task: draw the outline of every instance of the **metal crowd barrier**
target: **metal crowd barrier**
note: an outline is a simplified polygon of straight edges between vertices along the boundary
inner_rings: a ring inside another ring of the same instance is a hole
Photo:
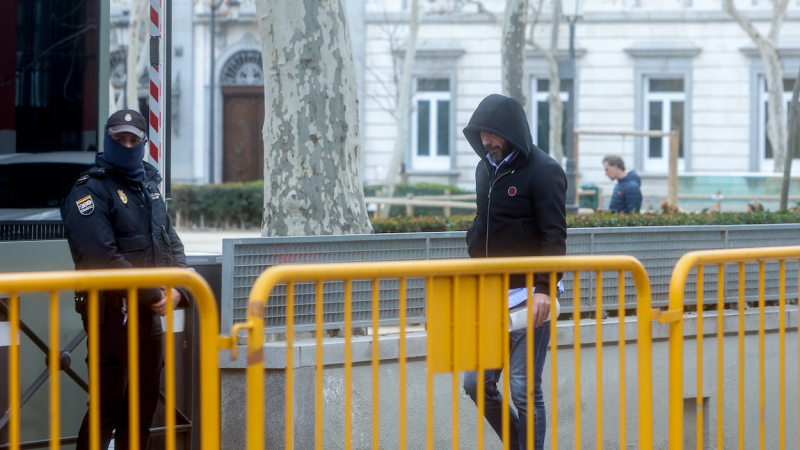
[[[88,291],[88,320],[90,445],[93,450],[100,449],[99,368],[99,342],[97,338],[99,331],[99,290],[127,290],[128,306],[128,359],[129,423],[131,431],[139,428],[139,409],[138,338],[139,306],[137,300],[138,288],[160,286],[189,288],[193,295],[193,300],[199,312],[200,364],[200,386],[203,394],[200,398],[200,422],[207,425],[200,429],[201,449],[219,449],[219,372],[216,355],[219,348],[230,348],[232,341],[218,336],[218,315],[213,295],[207,283],[196,273],[182,269],[134,269],[128,270],[107,270],[6,274],[0,275],[0,293],[8,293],[8,318],[10,333],[9,359],[9,445],[12,450],[21,449],[20,422],[20,344],[19,340],[20,318],[20,294],[39,292],[50,293],[49,316],[50,320],[48,361],[49,379],[49,413],[50,449],[59,449],[61,444],[60,414],[59,291]],[[171,289],[168,290],[165,365],[166,449],[174,450],[176,438],[175,395],[175,351]],[[139,443],[139,433],[130,432],[130,448],[137,449],[147,443]]]
[[[651,296],[647,274],[639,261],[630,256],[583,256],[569,257],[523,258],[290,265],[271,267],[258,278],[249,297],[246,322],[233,324],[232,336],[245,329],[249,331],[247,363],[247,450],[264,450],[264,366],[263,360],[264,310],[274,287],[286,283],[286,312],[295,311],[296,299],[295,284],[315,283],[316,299],[323,298],[323,283],[335,280],[344,284],[344,449],[350,449],[352,437],[353,359],[352,351],[353,283],[371,284],[371,311],[379,311],[379,286],[382,279],[397,279],[399,286],[399,425],[398,448],[406,448],[406,343],[407,279],[414,277],[425,278],[427,286],[426,299],[428,311],[427,331],[427,448],[433,448],[433,378],[436,373],[453,373],[452,448],[459,448],[459,372],[477,370],[481,380],[484,369],[502,368],[504,397],[503,424],[508,424],[509,383],[508,378],[509,321],[507,296],[510,274],[525,274],[530,297],[534,273],[549,274],[551,282],[551,299],[555,297],[555,272],[574,272],[575,292],[581,292],[579,273],[584,271],[596,274],[598,296],[602,295],[603,272],[611,271],[622,281],[627,271],[635,282],[638,322],[638,448],[651,449],[653,444],[652,401]],[[294,361],[295,357],[294,314],[286,313],[285,448],[294,449]],[[315,307],[314,313],[316,330],[315,445],[318,450],[325,448],[323,432],[323,308]],[[557,342],[555,308],[551,308],[550,334],[551,396],[549,432],[555,449],[558,443],[557,416]],[[372,448],[381,448],[381,426],[379,422],[379,352],[378,333],[372,333]],[[597,320],[597,424],[598,446],[602,441],[603,422],[602,413],[602,301],[597,301]],[[575,326],[575,448],[581,448],[581,405],[580,326]],[[533,448],[533,419],[532,358],[528,358],[528,447]],[[620,282],[620,373],[625,373],[624,282]],[[626,448],[625,375],[620,380],[620,407],[621,447]],[[478,386],[478,448],[483,448],[483,383],[479,381]],[[529,308],[527,327],[529,352],[533,349],[532,309]],[[376,330],[380,324],[378,314],[371,314],[372,325]],[[580,302],[576,302],[575,324],[580,324]],[[504,448],[509,449],[508,428],[504,427]]]
[[[766,398],[765,297],[765,265],[769,262],[777,262],[779,283],[778,302],[779,313],[778,388],[779,396],[778,407],[778,449],[786,448],[786,314],[787,262],[797,262],[800,258],[800,246],[792,247],[755,248],[731,250],[698,251],[684,255],[676,265],[671,279],[668,312],[661,315],[659,321],[669,323],[670,366],[669,407],[669,449],[674,450],[683,449],[684,429],[683,381],[684,373],[684,293],[690,272],[696,268],[697,291],[697,416],[697,448],[701,449],[704,443],[703,426],[703,328],[704,294],[707,290],[704,275],[708,274],[710,278],[716,278],[717,304],[716,330],[717,348],[716,448],[725,448],[723,428],[724,422],[723,405],[724,365],[723,340],[725,329],[724,305],[726,300],[725,276],[727,264],[738,265],[738,323],[736,328],[738,333],[738,448],[745,449],[745,310],[752,301],[746,297],[745,278],[745,266],[749,263],[758,263],[758,381],[758,410],[759,448],[766,448]]]

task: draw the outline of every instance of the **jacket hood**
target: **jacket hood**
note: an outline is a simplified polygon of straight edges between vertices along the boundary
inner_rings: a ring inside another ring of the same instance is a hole
[[[634,183],[639,187],[641,187],[641,180],[638,174],[633,170],[632,170],[628,172],[626,176],[618,180],[617,179],[618,183],[632,182]]]
[[[488,154],[481,141],[480,132],[485,131],[501,137],[512,144],[527,159],[533,144],[529,124],[523,107],[518,100],[498,94],[492,94],[485,98],[479,105],[471,117],[468,125],[464,128],[463,132],[476,154],[483,159]]]

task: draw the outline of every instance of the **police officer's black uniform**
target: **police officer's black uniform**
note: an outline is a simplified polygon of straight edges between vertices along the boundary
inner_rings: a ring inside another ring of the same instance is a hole
[[[81,175],[61,205],[61,211],[72,256],[77,270],[119,268],[174,267],[187,267],[183,244],[171,225],[162,196],[158,188],[161,177],[152,165],[144,162],[144,178],[142,182],[131,181],[121,169],[98,155],[95,167]],[[101,292],[100,301],[100,381],[101,449],[107,448],[112,436],[112,430],[116,430],[115,449],[128,449],[127,322],[125,291]],[[149,307],[161,299],[161,290],[157,287],[139,290],[140,442],[142,448],[147,448],[149,429],[157,405],[163,359],[162,350],[162,329],[160,316]],[[84,328],[88,330],[85,294],[76,293],[76,309],[82,316]],[[88,448],[88,412],[79,433],[77,449]],[[182,303],[186,302],[188,292],[178,287]]]

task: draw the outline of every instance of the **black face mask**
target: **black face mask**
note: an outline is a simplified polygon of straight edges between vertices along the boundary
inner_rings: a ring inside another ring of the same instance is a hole
[[[135,182],[140,182],[144,180],[145,171],[143,163],[144,152],[147,140],[143,140],[134,147],[127,147],[114,140],[112,136],[106,133],[104,140],[104,151],[101,155],[102,158],[115,165],[122,171],[123,171],[128,179]]]

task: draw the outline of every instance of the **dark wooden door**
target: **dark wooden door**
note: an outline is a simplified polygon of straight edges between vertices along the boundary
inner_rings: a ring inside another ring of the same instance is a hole
[[[223,182],[241,182],[262,180],[264,176],[264,159],[262,130],[264,122],[264,96],[262,87],[224,87],[222,91],[224,98],[223,147]]]

